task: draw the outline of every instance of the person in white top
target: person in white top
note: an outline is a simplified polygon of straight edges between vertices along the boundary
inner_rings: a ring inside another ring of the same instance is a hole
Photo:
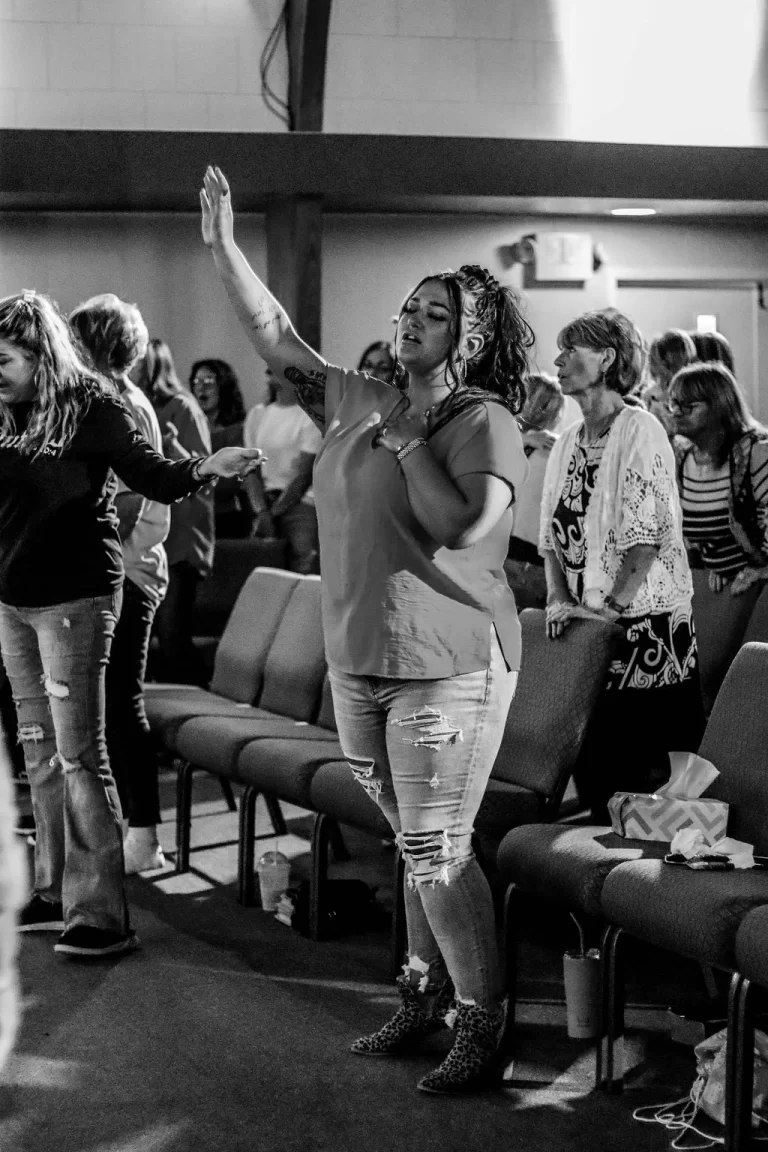
[[[318,529],[312,489],[312,468],[322,440],[319,430],[296,402],[292,386],[281,377],[275,379],[276,397],[269,405],[256,405],[247,415],[244,427],[243,439],[245,447],[262,449],[265,459],[260,469],[250,475],[246,483],[257,516],[253,535],[283,539],[287,547],[286,566],[293,571],[307,575],[318,571]]]
[[[578,781],[580,795],[590,801],[595,823],[606,823],[608,798],[617,790],[649,792],[669,777],[668,750],[697,750],[704,726],[696,641],[692,619],[692,582],[682,534],[682,518],[676,483],[674,456],[667,435],[656,418],[642,408],[628,406],[625,399],[642,376],[646,347],[633,321],[613,308],[584,314],[565,327],[558,337],[560,352],[555,362],[563,392],[576,398],[585,419],[562,434],[550,453],[542,500],[540,549],[544,557],[548,592],[546,616],[547,634],[555,641],[576,617],[617,622],[624,631],[590,725],[591,743],[587,778]]]
[[[114,636],[106,677],[106,731],[109,754],[124,817],[124,853],[126,874],[164,867],[165,858],[156,833],[160,818],[157,757],[145,711],[144,684],[150,636],[155,614],[167,591],[169,578],[165,544],[170,528],[170,507],[134,493],[119,480],[115,498],[125,573],[122,608]],[[146,351],[149,335],[138,308],[106,293],[81,303],[70,316],[70,322],[96,369],[114,384],[142,436],[159,453],[164,452],[159,422],[149,399],[127,376]]]
[[[546,601],[546,584],[543,561],[538,551],[539,525],[545,474],[550,453],[557,437],[553,430],[559,423],[564,404],[563,392],[556,378],[546,373],[530,373],[526,379],[526,400],[518,418],[523,435],[523,444],[528,464],[528,477],[517,498],[514,508],[513,528],[504,569],[518,609],[531,607],[544,608]]]

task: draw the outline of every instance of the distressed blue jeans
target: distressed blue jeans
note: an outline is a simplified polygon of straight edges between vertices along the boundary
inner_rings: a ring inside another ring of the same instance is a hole
[[[19,608],[0,603],[0,650],[12,688],[29,781],[36,827],[34,889],[43,899],[63,903],[65,927],[89,926],[125,934],[128,930],[128,915],[124,892],[121,808],[108,760],[105,733],[105,676],[111,644],[120,611],[121,593],[43,607]]]
[[[518,675],[508,670],[493,629],[490,666],[477,672],[436,680],[404,680],[353,675],[329,669],[339,739],[356,779],[384,811],[406,860],[405,904],[408,936],[408,971],[413,985],[425,993],[437,989],[449,974],[459,999],[496,1012],[502,1003],[503,988],[491,891],[472,849],[473,825],[499,748]]]

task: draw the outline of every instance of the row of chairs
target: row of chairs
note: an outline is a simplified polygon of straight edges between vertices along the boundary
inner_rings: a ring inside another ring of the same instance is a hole
[[[603,1036],[598,1047],[597,1081],[615,1091],[623,1086],[620,1057],[623,1014],[620,944],[638,938],[732,974],[728,1138],[730,1149],[740,1148],[749,1114],[747,1046],[756,989],[764,978],[753,920],[768,903],[768,878],[759,872],[697,873],[662,864],[668,845],[623,840],[606,829],[553,824],[618,635],[615,628],[595,622],[579,621],[556,647],[545,640],[542,612],[523,612],[524,657],[517,694],[477,826],[482,839],[493,846],[502,840],[495,863],[509,887],[506,907],[508,978],[514,1001],[515,897],[521,891],[556,900],[585,917],[603,922]],[[338,743],[322,647],[319,579],[259,568],[246,581],[218,647],[211,690],[174,686],[148,686],[148,710],[154,729],[180,761],[177,870],[188,869],[192,773],[201,769],[245,786],[240,803],[239,896],[243,903],[253,903],[254,812],[257,796],[265,796],[276,832],[285,830],[279,800],[292,802],[316,814],[312,851],[311,919],[314,936],[319,934],[329,846],[337,842],[338,824],[351,825],[381,838],[392,837],[379,809],[355,783]],[[768,785],[762,782],[768,745],[768,712],[763,705],[768,684],[768,646],[750,643],[739,652],[715,704],[699,753],[716,763],[722,774],[710,793],[731,804],[730,834],[754,844],[758,853],[768,851]],[[393,966],[401,961],[402,907],[393,918]],[[742,930],[753,949],[740,962],[737,941]],[[401,891],[402,861],[395,854],[395,891]]]
[[[192,786],[195,772],[207,771],[226,783],[242,784],[238,857],[238,890],[241,903],[254,902],[254,832],[256,800],[262,794],[267,803],[276,833],[285,831],[279,802],[289,802],[316,814],[312,849],[311,926],[314,935],[320,934],[329,845],[343,851],[337,826],[346,824],[384,840],[393,834],[378,807],[356,783],[339,744],[325,664],[320,607],[320,578],[260,567],[249,576],[238,597],[216,652],[213,677],[209,688],[148,684],[146,693],[148,718],[154,731],[179,765],[177,804],[177,871],[189,869]],[[619,630],[601,622],[577,621],[556,647],[546,639],[542,611],[522,612],[523,664],[502,744],[477,821],[478,839],[490,866],[494,865],[497,846],[510,827],[554,820],[583,742],[588,719],[604,681]],[[399,963],[401,916],[394,916],[393,963]]]
[[[597,1049],[596,1083],[620,1092],[624,1079],[621,1058],[624,1010],[622,947],[638,939],[731,976],[726,1113],[726,1149],[736,1152],[747,1146],[751,1105],[751,1032],[753,1021],[754,987],[768,987],[768,873],[762,870],[696,871],[663,863],[670,846],[659,842],[626,840],[615,835],[608,828],[528,825],[508,832],[498,853],[498,868],[509,886],[506,904],[506,932],[509,987],[514,1001],[516,898],[521,891],[563,906],[586,920],[603,922],[602,955],[603,1034]],[[729,803],[729,835],[753,845],[758,857],[768,852],[768,644],[748,643],[740,649],[717,696],[699,751],[721,771],[706,795]]]

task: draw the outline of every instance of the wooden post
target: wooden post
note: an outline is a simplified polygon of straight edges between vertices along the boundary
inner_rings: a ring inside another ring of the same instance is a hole
[[[277,198],[269,202],[266,213],[267,269],[269,288],[287,311],[302,338],[312,347],[319,350],[321,343],[321,263],[322,207],[321,197],[297,196]]]
[[[270,289],[287,310],[299,333],[313,348],[321,349],[321,269],[322,197],[297,195],[272,199],[268,204],[266,216],[268,282]],[[322,132],[326,56],[331,0],[289,0],[286,10],[286,30],[289,64],[289,101],[292,131]]]

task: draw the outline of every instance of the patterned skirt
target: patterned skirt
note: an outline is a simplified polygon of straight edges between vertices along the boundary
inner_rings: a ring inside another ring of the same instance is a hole
[[[606,690],[654,689],[682,684],[698,677],[698,658],[691,606],[687,603],[667,613],[651,614],[619,622],[627,630],[609,669]]]

